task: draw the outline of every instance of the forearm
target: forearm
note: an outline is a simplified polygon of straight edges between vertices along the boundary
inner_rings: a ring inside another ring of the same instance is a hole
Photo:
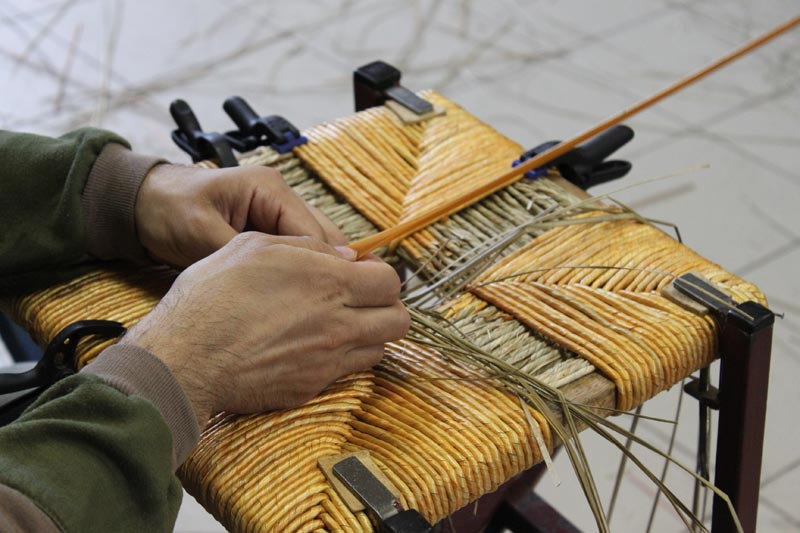
[[[64,278],[91,255],[104,259],[146,257],[136,239],[133,218],[133,207],[139,186],[147,172],[159,160],[135,155],[128,151],[126,141],[110,132],[94,129],[81,129],[58,138],[50,138],[36,135],[0,131],[0,159],[3,163],[0,187],[0,294],[18,293]]]
[[[15,422],[0,430],[0,484],[28,499],[61,530],[68,531],[172,531],[182,492],[174,470],[198,441],[199,433],[191,407],[174,378],[158,359],[133,347],[113,347],[80,374],[64,380],[49,389]],[[0,522],[12,514],[7,501],[0,497]],[[42,520],[32,512],[31,523]],[[130,372],[135,365],[140,371]]]

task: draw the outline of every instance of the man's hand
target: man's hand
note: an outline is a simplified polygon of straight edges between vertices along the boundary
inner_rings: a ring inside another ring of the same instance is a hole
[[[400,281],[392,267],[380,261],[354,261],[354,255],[306,237],[276,237],[248,231],[233,238],[223,249],[185,269],[156,308],[133,328],[120,342],[138,344],[163,360],[175,375],[193,405],[201,428],[212,414],[221,410],[244,413],[295,406],[306,402],[339,377],[375,366],[383,354],[383,343],[403,338],[409,326],[409,316],[399,299]]]
[[[140,242],[154,259],[176,266],[185,267],[221,248],[237,234],[248,229],[276,235],[307,236],[335,245],[346,244],[346,239],[336,226],[317,210],[308,206],[284,181],[279,172],[267,167],[240,167],[213,170],[175,165],[164,164],[155,166],[147,175],[138,193],[135,208],[136,228]]]

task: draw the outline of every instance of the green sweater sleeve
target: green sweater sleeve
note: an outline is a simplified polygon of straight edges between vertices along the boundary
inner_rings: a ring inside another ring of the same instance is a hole
[[[40,285],[43,279],[52,280],[54,276],[64,278],[63,271],[75,268],[85,256],[86,228],[81,208],[81,194],[85,186],[91,167],[105,145],[112,142],[127,145],[125,140],[110,132],[96,129],[81,129],[57,138],[52,138],[30,134],[0,131],[0,159],[2,166],[0,183],[0,291],[5,292]]]
[[[135,532],[172,531],[182,496],[181,486],[173,471],[173,445],[170,429],[155,406],[139,396],[127,396],[95,375],[81,373],[64,380],[49,389],[16,421],[0,430],[0,484],[8,486],[29,498],[64,532],[100,531]]]
[[[135,235],[133,209],[139,186],[150,168],[162,160],[132,153],[124,139],[111,132],[86,127],[56,138],[0,130],[0,261],[0,295],[22,292],[68,278],[78,272],[90,255],[100,259],[141,259],[146,257]]]

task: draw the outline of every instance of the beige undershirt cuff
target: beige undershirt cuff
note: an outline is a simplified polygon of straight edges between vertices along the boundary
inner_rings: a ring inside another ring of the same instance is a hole
[[[136,154],[120,144],[108,143],[102,150],[92,167],[82,194],[81,203],[86,222],[87,250],[90,255],[103,260],[125,259],[143,262],[149,261],[146,251],[137,238],[135,220],[135,205],[138,192],[145,177],[152,167],[166,161],[159,158]]]
[[[6,533],[27,533],[31,532],[44,533],[58,533],[60,529],[47,514],[43,511],[29,498],[11,487],[0,484],[0,524],[2,524],[2,531]]]
[[[172,433],[173,445],[173,469],[177,468],[188,456],[199,441],[200,429],[191,404],[169,368],[157,357],[148,351],[135,345],[117,344],[106,349],[90,364],[80,370],[97,376],[124,394],[130,396],[138,396],[151,402],[159,411]]]

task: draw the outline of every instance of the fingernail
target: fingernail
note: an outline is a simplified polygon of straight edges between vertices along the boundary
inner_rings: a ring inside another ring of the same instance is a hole
[[[355,260],[357,257],[357,252],[354,250],[346,246],[336,246],[335,248],[339,253],[342,257],[348,260]]]

